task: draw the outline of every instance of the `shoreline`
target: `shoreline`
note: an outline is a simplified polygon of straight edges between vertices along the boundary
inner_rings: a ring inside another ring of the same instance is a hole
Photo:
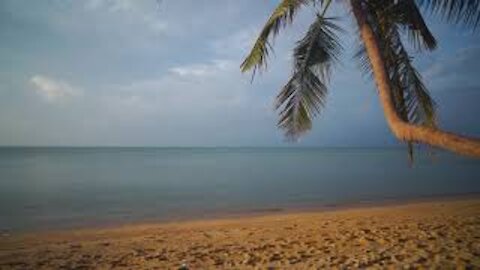
[[[330,211],[288,212],[243,217],[160,223],[147,223],[106,228],[95,228],[12,235],[0,238],[0,268],[4,266],[10,269],[90,268],[151,269],[177,269],[184,261],[193,269],[216,268],[264,268],[271,267],[320,268],[345,267],[355,268],[401,266],[436,268],[441,265],[448,268],[463,267],[480,267],[480,197],[473,198],[448,198],[418,202],[408,202],[380,206],[352,207]]]
[[[359,209],[365,209],[381,207],[399,206],[419,203],[444,202],[474,199],[480,199],[480,193],[474,193],[450,194],[445,194],[421,196],[416,196],[408,198],[402,197],[365,200],[345,201],[337,203],[329,203],[323,204],[319,203],[303,204],[298,206],[263,208],[229,211],[221,211],[189,217],[185,216],[172,217],[168,218],[148,218],[134,221],[118,222],[87,222],[81,225],[60,226],[56,227],[21,230],[4,230],[0,231],[0,237],[26,235],[33,235],[55,233],[67,233],[77,231],[102,230],[108,230],[125,227],[132,227],[149,225],[150,226],[214,221],[243,219],[284,215],[321,213],[350,210]]]

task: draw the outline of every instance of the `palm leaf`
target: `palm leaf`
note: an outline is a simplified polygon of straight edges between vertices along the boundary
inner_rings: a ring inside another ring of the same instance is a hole
[[[438,15],[447,21],[457,24],[463,24],[469,27],[476,28],[480,21],[480,0],[417,0],[418,4],[427,11],[434,15]]]
[[[372,0],[367,2],[368,6],[368,9],[376,13],[377,15],[382,14],[382,16],[377,16],[377,20],[388,20],[388,23],[393,23],[402,28],[406,33],[415,47],[419,49],[423,49],[434,50],[437,45],[437,41],[428,27],[417,5],[414,0],[405,0],[401,1],[395,0]],[[385,22],[380,22],[381,26]]]
[[[404,109],[408,116],[405,120],[412,123],[429,125],[431,126],[435,125],[435,103],[428,93],[428,91],[423,83],[420,75],[413,65],[412,60],[402,42],[399,30],[399,21],[397,16],[393,16],[390,9],[377,6],[369,6],[366,10],[368,13],[368,21],[376,35],[383,53],[387,70],[389,74],[392,86],[395,91],[403,91],[399,93],[405,101],[404,106],[398,105],[398,110],[401,115]],[[364,49],[361,49],[358,54],[362,65],[366,70],[370,72],[370,64]]]
[[[305,4],[318,2],[322,5],[324,0],[282,0],[278,6],[275,9],[267,21],[254,44],[250,52],[240,66],[242,73],[253,69],[253,73],[254,75],[257,69],[265,68],[267,64],[267,59],[272,49],[269,39],[276,36],[280,31],[283,28],[292,22],[299,9]]]
[[[313,117],[317,115],[325,103],[325,98],[327,93],[327,89],[325,81],[328,80],[329,71],[333,63],[338,61],[338,56],[342,49],[336,33],[342,30],[330,19],[317,15],[315,22],[311,25],[304,38],[297,42],[294,52],[294,66],[293,75],[278,95],[276,101],[276,108],[280,110],[279,117],[278,126],[285,130],[286,136],[291,139],[296,139],[302,134],[311,129]]]
[[[437,46],[437,42],[436,39],[431,32],[423,18],[423,17],[414,0],[403,0],[405,1],[398,2],[395,6],[394,11],[397,16],[398,20],[396,22],[405,28],[406,31],[415,47],[420,49],[423,48],[430,50],[434,50]]]
[[[413,65],[412,59],[409,55],[402,42],[399,27],[403,26],[399,21],[399,16],[392,16],[391,10],[381,7],[370,6],[364,10],[368,13],[367,22],[371,25],[379,43],[384,59],[386,69],[389,76],[392,94],[396,109],[400,117],[406,122],[434,127],[436,126],[435,103],[430,96],[428,91],[423,83],[420,75]],[[357,55],[363,70],[371,74],[371,68],[369,59],[362,45]],[[411,161],[413,160],[413,146],[411,142],[407,144],[409,156]]]

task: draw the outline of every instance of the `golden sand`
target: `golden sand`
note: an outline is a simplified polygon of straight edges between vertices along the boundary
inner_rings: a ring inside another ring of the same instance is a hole
[[[147,225],[135,225],[105,229],[94,229],[18,235],[5,235],[0,237],[0,269],[178,269],[184,262],[189,269],[264,269],[271,268],[286,269],[364,268],[381,269],[435,268],[445,269],[480,268],[480,199],[461,199],[455,200],[404,204],[400,205],[362,208],[322,212],[276,214],[267,216]]]

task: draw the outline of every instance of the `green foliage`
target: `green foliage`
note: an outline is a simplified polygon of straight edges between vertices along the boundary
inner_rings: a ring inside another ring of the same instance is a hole
[[[437,46],[437,42],[435,38],[426,24],[420,11],[414,1],[415,0],[405,0],[393,5],[392,10],[388,10],[384,9],[384,12],[387,13],[390,18],[395,18],[395,22],[406,30],[408,36],[415,47],[419,49],[423,49],[434,50]]]
[[[292,23],[295,16],[303,5],[312,4],[315,6],[317,3],[323,5],[325,1],[327,6],[332,0],[282,0],[273,12],[267,21],[259,35],[252,49],[240,66],[242,73],[253,69],[253,75],[258,69],[267,68],[267,59],[273,48],[270,43],[270,39],[278,35],[281,29]]]
[[[268,57],[270,50],[272,49],[269,40],[269,38],[277,35],[281,29],[293,21],[294,17],[301,6],[312,1],[310,0],[282,0],[276,8],[264,26],[251,51],[241,65],[242,73],[252,69],[253,69],[254,74],[257,69],[267,66],[266,60]]]
[[[414,124],[436,127],[436,117],[435,104],[424,84],[419,73],[413,65],[412,60],[402,42],[400,30],[405,27],[409,28],[410,35],[415,35],[418,37],[410,40],[414,46],[422,46],[427,49],[434,49],[436,45],[435,39],[421,17],[413,1],[408,0],[396,3],[392,1],[390,5],[386,6],[385,1],[379,0],[374,0],[369,2],[365,10],[366,14],[367,23],[369,23],[377,38],[383,56],[390,82],[394,104],[400,117],[406,122]],[[369,60],[364,48],[362,47],[356,55],[360,60],[360,64],[363,70],[371,74],[371,69]],[[411,160],[413,160],[413,146],[412,142],[408,142],[409,154]]]
[[[433,15],[440,16],[449,22],[475,28],[480,21],[480,0],[352,0],[361,2],[366,21],[373,29],[382,52],[389,77],[395,106],[399,115],[404,121],[414,124],[436,127],[435,104],[413,64],[413,59],[402,42],[406,36],[411,45],[418,50],[434,50],[437,46],[437,41],[424,20],[422,11],[426,11]],[[266,60],[271,50],[270,39],[278,34],[281,29],[292,22],[300,7],[312,3],[318,3],[324,8],[310,27],[304,38],[297,42],[294,52],[294,62],[292,76],[277,96],[276,107],[279,111],[279,127],[285,130],[287,137],[295,139],[311,129],[313,119],[324,105],[327,91],[326,83],[332,66],[337,61],[342,48],[337,35],[340,29],[333,20],[324,17],[331,3],[337,3],[342,1],[320,0],[282,0],[264,26],[250,53],[241,65],[242,72],[253,70],[254,75],[257,69],[266,68]],[[371,74],[370,60],[362,45],[356,55],[364,72]],[[413,153],[412,142],[408,142],[409,154]]]
[[[327,88],[325,82],[327,81],[331,66],[334,62],[338,60],[338,56],[342,49],[335,32],[342,30],[334,23],[333,19],[324,18],[317,14],[317,19],[310,27],[304,38],[297,42],[297,45],[294,50],[294,69],[292,77],[282,89],[277,97],[276,108],[280,110],[280,118],[278,124],[285,132],[290,139],[296,139],[298,136],[311,129],[311,123],[313,116],[319,113],[320,109],[324,105]]]
[[[394,6],[390,9],[378,6],[374,6],[367,10],[368,13],[367,20],[375,34],[380,45],[392,87],[394,96],[400,96],[405,100],[403,107],[400,103],[396,104],[398,110],[401,115],[405,114],[405,121],[417,124],[423,124],[431,126],[435,126],[435,104],[422,81],[421,76],[413,65],[412,60],[402,42],[399,27],[404,26],[406,16],[401,13],[408,12],[410,8],[402,12],[397,12],[393,15],[391,11],[400,9]],[[365,61],[365,56],[362,61],[365,64],[370,62]],[[431,32],[426,28],[424,32]],[[400,2],[396,5],[401,5],[404,3]]]
[[[480,0],[417,0],[418,5],[423,8],[427,11],[434,15],[437,15],[449,22],[457,24],[462,24],[468,27],[476,28],[480,22]]]

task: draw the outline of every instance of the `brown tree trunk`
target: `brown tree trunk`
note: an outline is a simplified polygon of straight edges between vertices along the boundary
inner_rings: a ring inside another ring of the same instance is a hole
[[[432,146],[446,149],[457,153],[476,157],[480,157],[480,140],[466,137],[429,127],[416,125],[403,121],[400,117],[394,105],[391,87],[385,64],[376,38],[371,27],[364,16],[363,8],[360,0],[351,0],[353,11],[359,27],[361,37],[364,43],[372,68],[381,104],[382,104],[386,120],[391,130],[396,137],[402,141],[424,143]]]

